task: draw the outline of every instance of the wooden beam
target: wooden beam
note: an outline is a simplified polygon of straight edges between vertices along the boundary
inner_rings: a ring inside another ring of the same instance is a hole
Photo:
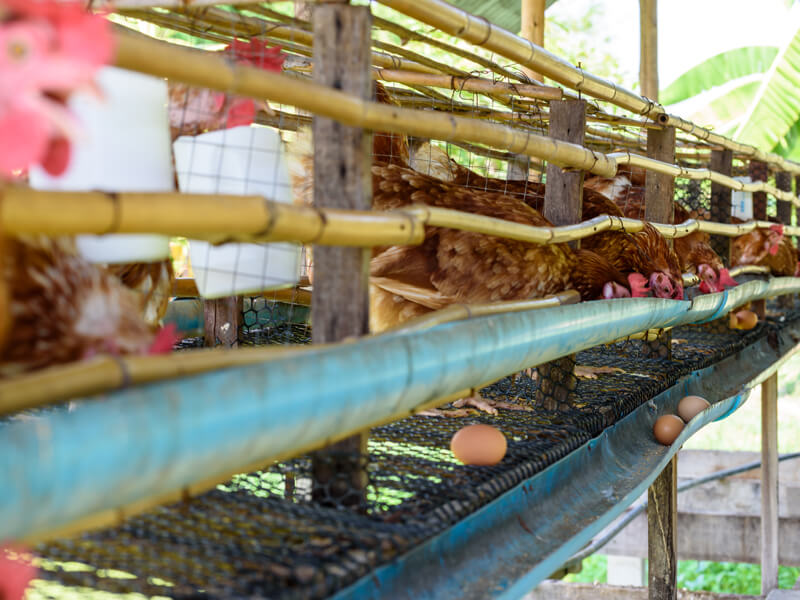
[[[583,171],[566,171],[550,163],[547,167],[545,196],[543,213],[554,225],[567,225],[581,222],[582,204]],[[556,139],[583,145],[585,137],[586,113],[586,100],[563,100],[550,103],[549,135]]]
[[[756,220],[766,220],[767,216],[767,194],[764,192],[754,192],[752,197],[753,211],[753,218]],[[750,160],[748,167],[748,171],[750,176],[753,181],[767,181],[768,177],[768,165],[760,161]],[[766,308],[766,300],[757,300],[752,303],[753,310],[758,316],[760,321],[765,320]]]
[[[712,222],[731,223],[732,199],[732,189],[712,181],[711,188],[711,204],[710,209]],[[732,172],[732,162],[733,154],[731,150],[715,150],[711,152],[710,170],[730,176]],[[725,236],[711,235],[711,246],[722,259],[726,266],[730,266],[730,238]]]
[[[601,584],[568,583],[559,581],[544,581],[534,590],[523,598],[523,600],[646,600],[648,596],[648,589],[641,587],[616,586]],[[680,600],[761,600],[762,596],[754,596],[719,594],[701,591],[693,592],[682,590],[680,594]]]
[[[657,0],[640,0],[640,86],[642,95],[654,101],[658,101],[659,88],[658,67],[658,53]]]
[[[547,164],[543,215],[556,225],[566,225],[580,222],[582,213],[582,192],[584,175],[582,171],[565,171],[552,164]],[[550,410],[567,409],[574,399],[577,379],[574,373],[575,355],[569,355],[538,367],[539,383],[536,393],[536,403]],[[554,138],[583,145],[585,136],[586,112],[587,101],[579,100],[563,100],[550,103],[550,112],[549,135]],[[570,246],[577,247],[578,243],[571,241]]]
[[[312,300],[312,339],[315,344],[334,342],[367,334],[369,330],[368,270],[370,249],[318,246],[313,248],[314,264],[314,294]],[[371,55],[371,16],[369,7],[335,3],[319,3],[312,10],[314,41],[314,81],[357,96],[365,100],[372,98]],[[314,148],[314,205],[318,207],[369,210],[371,206],[371,134],[363,129],[346,126],[334,120],[315,116],[312,125]],[[314,454],[312,469],[314,478],[312,496],[316,501],[329,506],[365,507],[366,475],[365,463],[367,435],[356,435]]]
[[[647,171],[645,186],[645,220],[658,223],[674,223],[674,179],[670,176]],[[673,164],[675,160],[675,128],[667,127],[662,130],[649,129],[647,135],[647,156],[659,160]],[[671,331],[667,331],[659,335],[655,340],[643,342],[642,347],[643,355],[647,357],[664,358],[671,360],[672,356]],[[672,247],[672,241],[668,239],[668,244]]]
[[[779,535],[778,520],[778,467],[777,420],[778,376],[776,372],[761,384],[761,417],[762,421],[761,440],[762,467],[761,472],[761,497],[762,501],[761,520],[761,593],[765,595],[778,587],[778,539]]]
[[[795,209],[793,203],[781,201],[777,201],[777,217],[780,222],[786,225],[791,225]],[[782,171],[775,174],[775,185],[780,190],[792,192],[793,179],[791,173]],[[790,294],[779,296],[778,301],[779,306],[783,308],[792,308],[794,305],[794,296]]]
[[[677,593],[677,458],[673,457],[648,490],[648,505],[647,509],[648,527],[648,558],[649,600],[676,600]]]
[[[218,299],[204,300],[204,319],[205,325],[204,346],[209,347],[220,345],[232,348],[238,347],[238,333],[241,322],[242,308],[242,297],[232,296]]]
[[[521,0],[521,37],[541,47],[544,47],[545,13],[546,5],[546,0]],[[544,81],[544,77],[540,74],[528,68],[523,68],[523,72],[531,79],[542,82]]]

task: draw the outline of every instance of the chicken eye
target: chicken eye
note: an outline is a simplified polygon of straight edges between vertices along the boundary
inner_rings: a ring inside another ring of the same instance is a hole
[[[7,55],[10,60],[16,62],[22,62],[27,58],[30,52],[30,48],[23,40],[17,39],[11,39],[7,45]]]

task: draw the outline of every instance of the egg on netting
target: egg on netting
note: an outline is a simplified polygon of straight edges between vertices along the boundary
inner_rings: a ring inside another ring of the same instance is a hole
[[[505,436],[497,428],[483,424],[474,424],[462,428],[453,435],[450,445],[451,450],[456,459],[467,465],[487,466],[494,465],[500,462],[506,454],[507,444]]]

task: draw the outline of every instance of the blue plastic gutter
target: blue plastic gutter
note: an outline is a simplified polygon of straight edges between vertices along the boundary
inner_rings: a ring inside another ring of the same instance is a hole
[[[32,421],[10,420],[0,425],[0,539],[42,534],[93,514],[176,492],[192,484],[228,475],[246,465],[273,460],[391,419],[403,418],[424,403],[541,363],[647,329],[668,326],[712,316],[723,298],[717,293],[692,302],[651,299],[601,301],[482,317],[442,325],[426,330],[377,336],[331,347],[315,348],[257,365],[218,371],[119,391],[95,401],[79,403],[73,411],[53,410]],[[780,287],[780,279],[751,290],[755,294],[800,292],[800,279]],[[744,301],[749,283],[736,288],[724,301]]]
[[[385,566],[379,568],[335,596],[335,600],[393,599],[391,600],[521,598],[560,567],[642,495],[684,443],[703,426],[731,414],[747,398],[747,390],[760,383],[789,358],[795,345],[791,335],[800,332],[799,324],[790,332],[782,332],[778,352],[765,339],[712,367],[692,373],[556,463],[512,489],[479,510]],[[676,412],[678,401],[687,394],[702,395],[714,404],[694,418],[670,447],[661,446],[652,437],[652,426],[657,416]]]

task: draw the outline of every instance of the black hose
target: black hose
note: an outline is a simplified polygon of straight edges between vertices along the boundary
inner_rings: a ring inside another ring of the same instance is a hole
[[[632,509],[603,537],[592,542],[574,555],[563,565],[565,569],[579,562],[598,551],[609,542],[637,516],[646,509],[647,505],[647,498],[634,505]],[[719,471],[679,484],[676,489],[678,493],[700,485],[755,469],[761,467],[761,460],[754,461],[732,468]],[[800,457],[800,452],[779,455],[778,460],[783,461]]]

